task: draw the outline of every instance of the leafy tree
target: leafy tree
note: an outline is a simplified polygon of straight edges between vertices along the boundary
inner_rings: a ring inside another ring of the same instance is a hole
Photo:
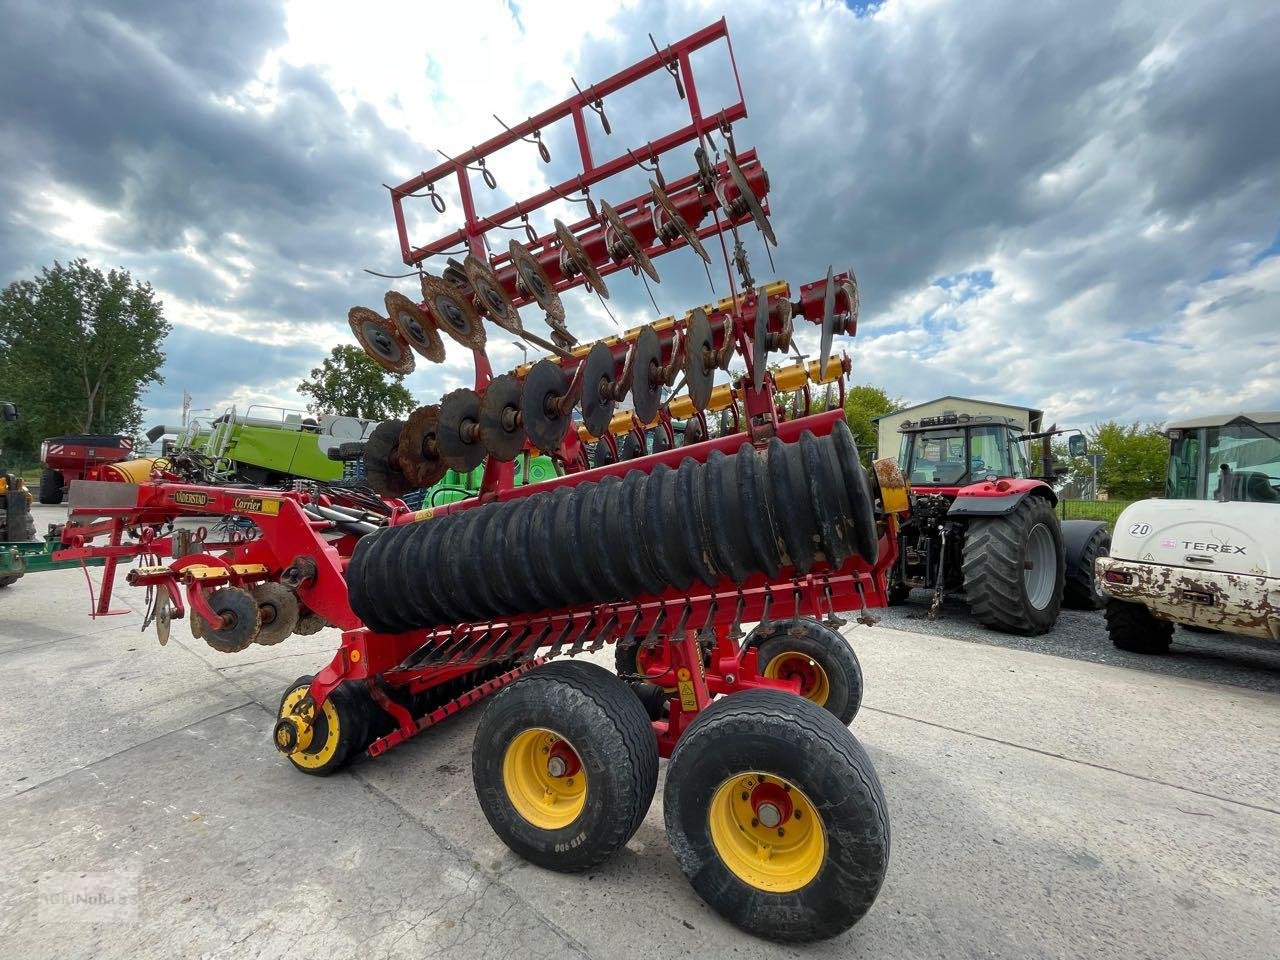
[[[844,408],[847,421],[860,450],[874,457],[878,442],[878,432],[873,418],[892,413],[902,408],[901,398],[891,398],[883,388],[868,384],[851,386],[846,392]]]
[[[1122,424],[1115,421],[1094,425],[1089,433],[1090,452],[1103,454],[1098,469],[1098,485],[1114,499],[1133,500],[1159,494],[1164,484],[1168,453],[1168,440],[1163,436],[1161,424]]]
[[[303,380],[298,386],[298,392],[310,398],[307,409],[314,414],[328,413],[374,420],[385,420],[409,413],[416,406],[412,395],[403,385],[404,375],[388,373],[356,345],[336,345],[321,365],[310,370],[310,379]]]
[[[171,328],[149,283],[135,282],[127,270],[101,271],[81,258],[64,265],[58,262],[31,280],[14,281],[0,293],[0,382],[5,400],[18,401],[23,418],[9,430],[9,443],[15,450],[34,451],[43,437],[65,433],[135,433],[143,420],[140,398],[146,385],[164,382],[159,372],[164,360],[163,341]]]

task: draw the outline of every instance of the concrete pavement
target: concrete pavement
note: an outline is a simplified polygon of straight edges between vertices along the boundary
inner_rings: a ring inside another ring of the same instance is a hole
[[[883,628],[846,627],[866,673],[868,694],[852,729],[868,749],[884,784],[892,815],[893,853],[887,882],[869,917],[840,939],[800,949],[752,939],[723,922],[700,902],[679,871],[662,834],[661,793],[628,849],[592,875],[567,877],[530,866],[509,853],[488,828],[471,792],[470,741],[479,711],[467,711],[389,753],[325,780],[301,776],[273,751],[269,737],[275,705],[286,683],[326,662],[337,641],[332,631],[230,656],[214,653],[178,624],[166,649],[138,630],[140,612],[93,623],[78,571],[31,576],[0,593],[0,652],[8,669],[0,704],[0,957],[442,956],[844,957],[1274,957],[1280,926],[1280,705],[1276,695]],[[69,907],[66,892],[77,887],[112,890],[111,902]],[[141,593],[125,588],[119,598],[140,607]]]

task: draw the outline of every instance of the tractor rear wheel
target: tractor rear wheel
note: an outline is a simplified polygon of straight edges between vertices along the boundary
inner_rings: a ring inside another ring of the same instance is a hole
[[[64,483],[61,472],[47,468],[42,470],[38,494],[38,499],[41,504],[48,505],[57,505],[63,501]]]
[[[1028,495],[1009,513],[1003,516],[975,517],[970,520],[964,541],[962,568],[965,593],[974,617],[987,627],[1005,632],[1031,636],[1046,633],[1056,622],[1062,602],[1065,574],[1065,556],[1060,522],[1048,500],[1038,495]]]
[[[595,664],[573,661],[553,663],[539,668],[497,693],[483,715],[475,736],[472,755],[473,777],[478,801],[490,825],[507,846],[528,861],[553,870],[575,873],[599,865],[631,839],[647,812],[656,789],[658,758],[656,739],[643,705],[621,680]]]
[[[1108,634],[1114,646],[1125,651],[1144,654],[1162,654],[1168,651],[1174,630],[1173,623],[1155,618],[1144,605],[1111,598],[1107,601],[1105,615]]]
[[[801,698],[776,690],[755,689],[732,694],[703,710],[680,739],[667,767],[664,803],[667,836],[678,863],[698,894],[723,917],[753,935],[784,942],[807,942],[836,936],[855,924],[872,906],[886,874],[890,850],[890,831],[886,801],[869,758],[853,735],[832,714]]]
[[[758,626],[745,640],[746,646],[756,646],[760,674],[771,679],[793,679],[800,681],[800,695],[831,713],[847,726],[855,717],[862,701],[864,685],[860,664],[849,642],[837,631],[816,619],[802,618],[797,621],[771,621],[769,632],[761,634]]]

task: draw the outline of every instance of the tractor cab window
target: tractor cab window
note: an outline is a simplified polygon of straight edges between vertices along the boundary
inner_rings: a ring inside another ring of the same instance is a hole
[[[1015,439],[1019,434],[1010,430],[1008,437],[1011,465],[1010,477],[1024,479],[1031,476],[1031,472],[1025,442],[1019,442]]]
[[[904,443],[909,444],[909,482],[922,484],[953,484],[961,481],[968,473],[965,432],[962,428],[949,431],[935,431],[904,434]]]
[[[1201,487],[1208,499],[1217,499],[1224,476],[1229,477],[1228,499],[1238,501],[1280,503],[1280,424],[1264,424],[1234,423],[1218,428],[1205,429],[1205,482]]]
[[[1008,429],[1002,426],[971,427],[969,445],[969,480],[978,481],[990,475],[1005,477],[1012,476],[1012,471],[1008,456]]]
[[[1198,482],[1200,474],[1200,458],[1202,446],[1200,432],[1188,432],[1172,442],[1166,486],[1166,496],[1172,499],[1199,499]]]

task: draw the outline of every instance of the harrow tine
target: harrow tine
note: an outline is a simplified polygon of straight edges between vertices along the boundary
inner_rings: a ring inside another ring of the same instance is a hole
[[[727,634],[728,638],[736,642],[744,637],[744,633],[741,627],[741,620],[745,605],[745,600],[742,593],[741,588],[738,588],[734,616],[731,625]]]
[[[770,616],[770,611],[774,600],[772,590],[766,587],[761,617],[757,628],[762,636],[767,634],[772,622]]]
[[[518,651],[519,655],[518,662],[526,662],[534,658],[539,650],[544,644],[552,629],[552,623],[548,621],[537,635],[523,650],[526,638],[522,638],[520,646],[513,648],[513,652]],[[529,635],[533,634],[533,628],[529,629]]]
[[[433,666],[441,661],[445,650],[454,640],[454,635],[459,627],[455,626],[450,631],[448,635],[437,641],[432,641],[432,649],[426,652],[419,665],[422,666]]]
[[[788,629],[788,636],[799,637],[804,636],[804,631],[800,624],[802,608],[802,590],[797,579],[793,579],[792,584],[792,590],[794,607],[791,621],[791,625]]]
[[[567,652],[568,656],[573,657],[582,652],[588,636],[595,624],[596,620],[596,615],[593,611],[588,617],[581,631],[579,631],[575,641]]]
[[[618,622],[618,616],[616,608],[610,615],[604,626],[598,631],[597,631],[593,640],[586,652],[590,653],[595,652],[602,648],[605,643],[605,637],[609,635]]]
[[[824,619],[824,623],[835,628],[845,625],[848,621],[837,616],[834,610],[834,603],[832,591],[828,577],[824,574],[823,581],[823,596],[826,602],[827,608],[827,615]],[[865,600],[862,605],[865,607]],[[861,590],[859,592],[861,596]]]
[[[513,631],[510,627],[505,627],[497,632],[497,637],[492,643],[488,644],[476,660],[476,667],[484,666],[493,661],[496,650],[505,642],[509,640]]]
[[[714,623],[718,607],[718,601],[716,596],[713,592],[709,605],[707,618],[703,626],[699,632],[699,639],[714,641],[715,636]]]
[[[636,633],[643,616],[642,608],[637,603],[632,620],[625,633],[622,642],[628,644],[634,642]]]
[[[659,637],[659,632],[661,625],[666,617],[666,607],[660,607],[657,612],[653,622],[642,644],[645,648],[652,648],[657,645]]]
[[[881,618],[868,612],[862,581],[859,579],[855,581],[855,586],[859,597],[860,607],[860,613],[857,619],[859,623],[868,626],[873,626],[879,623]]]
[[[547,655],[548,659],[553,658],[559,655],[574,627],[574,622],[572,617],[565,625]]]
[[[471,661],[476,654],[485,643],[493,636],[495,629],[492,623],[488,624],[483,633],[478,635],[474,641],[468,645],[456,659],[461,663]]]

